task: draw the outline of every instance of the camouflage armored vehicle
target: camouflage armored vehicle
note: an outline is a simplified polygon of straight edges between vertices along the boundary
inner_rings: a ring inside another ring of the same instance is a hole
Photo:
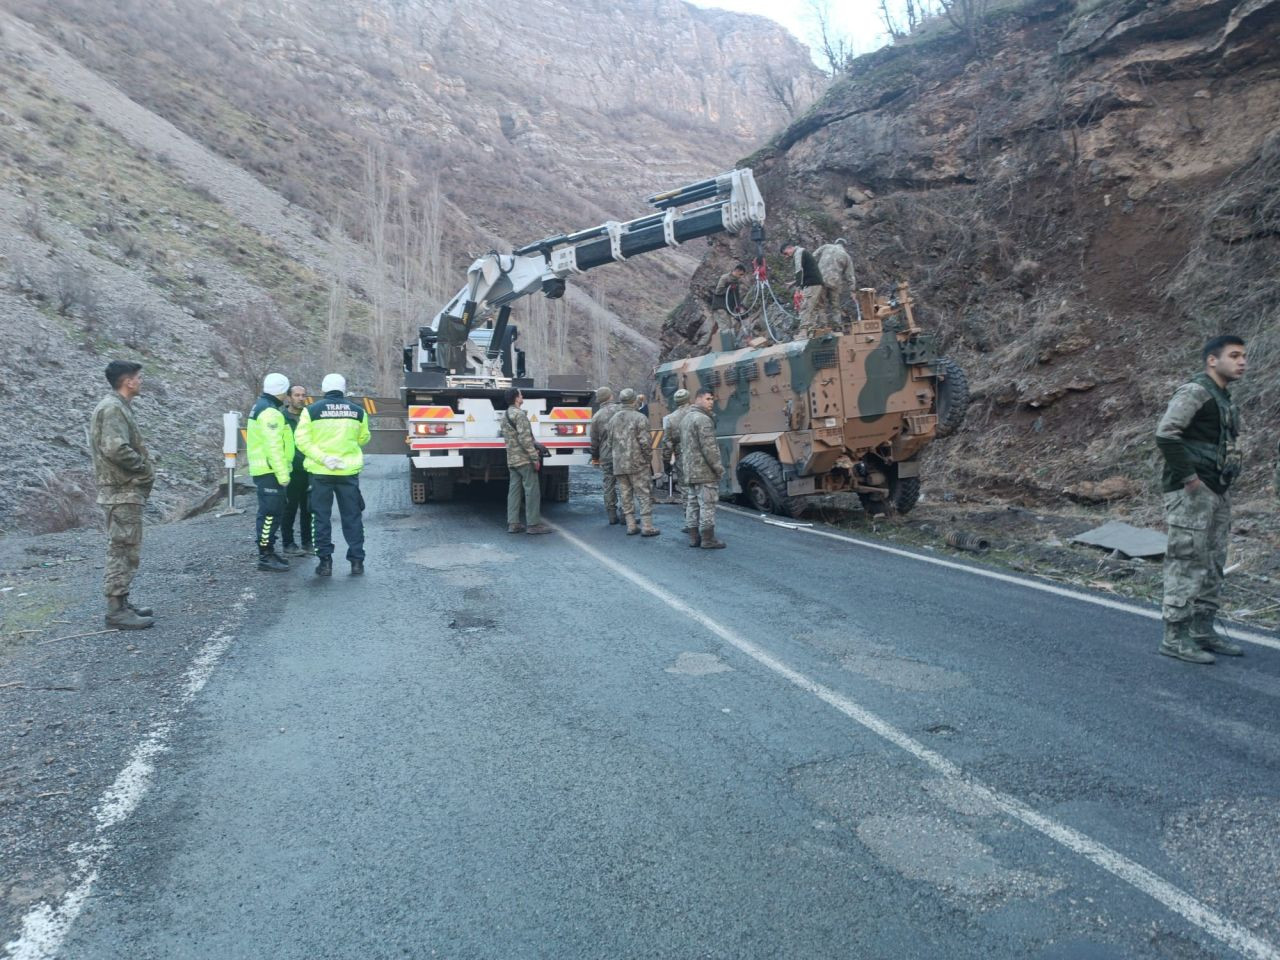
[[[903,283],[887,298],[868,288],[857,291],[857,314],[847,333],[831,332],[794,342],[722,351],[668,362],[656,367],[657,396],[650,408],[651,424],[659,431],[677,388],[714,390],[716,431],[726,469],[720,487],[721,497],[738,495],[752,508],[797,517],[811,495],[855,491],[869,513],[908,512],[918,500],[920,485],[919,456],[931,441],[955,431],[963,421],[969,393],[963,372],[954,361],[936,354],[934,343],[917,325],[907,284]]]

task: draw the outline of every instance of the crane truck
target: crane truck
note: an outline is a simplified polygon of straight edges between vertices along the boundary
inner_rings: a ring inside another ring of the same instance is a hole
[[[520,388],[536,440],[549,450],[541,471],[544,498],[557,502],[569,499],[569,467],[590,463],[588,428],[593,390],[586,378],[550,376],[545,387],[535,387],[511,317],[513,303],[537,292],[552,300],[563,297],[569,278],[595,268],[723,232],[734,233],[746,228],[763,256],[765,206],[750,169],[738,169],[647,198],[656,212],[625,222],[610,221],[585,230],[548,236],[504,254],[493,250],[475,260],[468,269],[466,283],[403,350],[404,384],[411,499],[415,503],[450,499],[457,485],[506,478],[505,446],[498,429],[508,387]]]

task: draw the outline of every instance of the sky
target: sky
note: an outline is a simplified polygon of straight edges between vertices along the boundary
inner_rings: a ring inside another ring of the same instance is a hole
[[[818,46],[816,24],[810,0],[688,0],[697,6],[712,7],[763,16],[772,19],[781,24],[800,40],[810,45],[816,61],[825,66]],[[866,53],[886,43],[877,0],[825,0],[833,32],[848,39],[856,53]]]

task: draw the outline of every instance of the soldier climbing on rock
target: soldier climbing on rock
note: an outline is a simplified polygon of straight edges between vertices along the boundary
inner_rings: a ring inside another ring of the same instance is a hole
[[[613,399],[612,390],[605,385],[596,391],[597,410],[592,417],[589,428],[591,457],[592,464],[600,467],[602,471],[602,484],[604,501],[609,525],[619,524],[617,487],[613,470],[613,460],[608,438],[608,426],[621,408]]]
[[[1214,663],[1214,654],[1242,656],[1242,648],[1215,630],[1214,622],[1219,609],[1231,516],[1230,486],[1240,471],[1239,412],[1227,388],[1243,376],[1247,365],[1243,339],[1229,335],[1212,338],[1203,347],[1204,370],[1177,389],[1158,425],[1155,438],[1163,460],[1162,484],[1168,539],[1164,563],[1163,637],[1159,653],[1193,663]]]
[[[648,419],[636,409],[637,396],[634,390],[628,388],[621,391],[619,398],[622,409],[608,424],[608,435],[619,498],[626,523],[628,535],[640,534],[646,537],[658,536],[660,532],[652,523],[652,455]]]
[[[693,515],[686,507],[686,525],[689,529],[689,546],[707,549],[721,549],[726,545],[715,537],[715,515],[719,492],[719,484],[724,471],[720,449],[716,439],[713,419],[714,395],[709,389],[699,389],[689,410],[682,422],[680,445],[686,488],[693,495]]]

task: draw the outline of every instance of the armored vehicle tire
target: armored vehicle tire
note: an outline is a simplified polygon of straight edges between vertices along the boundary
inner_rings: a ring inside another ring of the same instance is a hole
[[[745,505],[753,509],[770,511],[782,516],[797,517],[804,511],[805,503],[804,498],[788,497],[785,493],[786,485],[780,462],[770,454],[758,451],[741,458],[737,468],[739,483],[742,488],[742,498]]]
[[[561,503],[569,501],[569,471],[567,467],[545,468],[541,470],[542,491],[544,500]]]
[[[889,500],[897,514],[906,514],[915,506],[918,501],[920,493],[920,477],[908,477],[906,478],[897,478],[891,482],[889,490]]]
[[[963,370],[956,361],[948,357],[940,357],[937,362],[937,367],[944,377],[936,381],[937,387],[936,410],[937,419],[936,436],[940,438],[953,434],[962,424],[966,415],[969,398],[969,390],[966,377]]]

